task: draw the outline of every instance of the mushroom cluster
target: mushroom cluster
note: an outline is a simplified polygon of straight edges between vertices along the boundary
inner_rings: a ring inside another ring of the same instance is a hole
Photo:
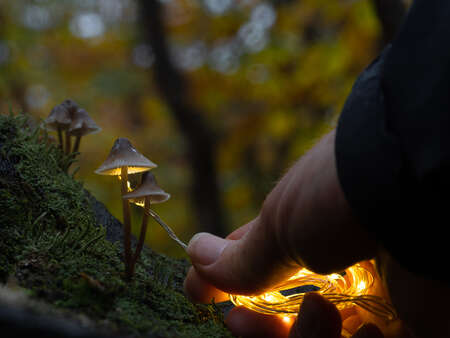
[[[73,100],[67,99],[60,104],[54,107],[44,122],[48,130],[57,131],[60,148],[62,149],[65,154],[69,154],[73,152],[78,152],[82,135],[83,136],[99,132],[101,129],[94,121],[85,110],[79,107]],[[72,150],[72,137],[75,137],[75,143]],[[63,141],[63,132],[65,140]]]
[[[128,139],[124,138],[119,138],[115,142],[107,158],[99,168],[94,172],[101,175],[106,175],[117,176],[121,182],[121,191],[123,212],[124,234],[123,244],[124,248],[125,274],[127,280],[131,279],[134,273],[134,268],[142,250],[144,244],[147,228],[148,216],[151,216],[167,230],[169,228],[169,234],[172,238],[173,231],[166,225],[162,225],[158,216],[150,209],[150,205],[165,202],[170,198],[170,195],[160,188],[157,184],[155,177],[148,171],[158,166],[143,155],[134,148]],[[142,220],[139,238],[134,255],[132,255],[131,248],[131,226],[130,203],[144,208],[144,214]],[[128,174],[143,173],[141,179],[141,184],[132,191],[128,178]]]

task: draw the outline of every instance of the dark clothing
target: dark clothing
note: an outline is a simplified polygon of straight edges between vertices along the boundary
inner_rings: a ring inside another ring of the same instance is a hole
[[[338,125],[336,137],[336,156],[338,175],[345,194],[356,215],[401,264],[413,272],[438,279],[445,278],[445,258],[449,256],[447,247],[450,243],[447,239],[446,230],[450,225],[450,0],[416,0],[411,9],[397,37],[358,78],[344,106]]]

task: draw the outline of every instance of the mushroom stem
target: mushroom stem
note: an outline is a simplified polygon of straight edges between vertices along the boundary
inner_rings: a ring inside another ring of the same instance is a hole
[[[63,150],[63,137],[61,128],[58,126],[57,128],[58,138],[60,149]]]
[[[136,263],[140,256],[144,243],[146,235],[149,214],[146,212],[144,212],[141,227],[140,236],[139,234],[139,239],[134,256],[133,261],[133,270]],[[144,207],[144,211],[149,209],[150,207],[150,196],[146,196],[145,198]]]
[[[81,136],[76,136],[76,140],[74,145],[72,153],[73,152],[78,152],[81,140]]]
[[[69,154],[71,150],[71,137],[68,131],[66,131],[65,134],[65,154]]]
[[[124,253],[125,257],[126,277],[129,280],[132,276],[132,267],[131,244],[131,221],[129,203],[127,199],[122,198],[123,210],[124,232]],[[121,196],[127,194],[128,190],[127,184],[128,180],[128,176],[127,167],[121,167]]]

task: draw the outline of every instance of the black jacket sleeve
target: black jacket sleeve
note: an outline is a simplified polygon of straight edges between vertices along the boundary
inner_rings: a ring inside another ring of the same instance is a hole
[[[387,47],[381,54],[358,78],[345,104],[339,120],[336,137],[336,160],[339,179],[345,194],[356,215],[401,264],[413,272],[437,279],[446,279],[444,266],[449,255],[446,231],[450,223],[450,0],[416,0],[409,12],[401,30],[391,46]]]

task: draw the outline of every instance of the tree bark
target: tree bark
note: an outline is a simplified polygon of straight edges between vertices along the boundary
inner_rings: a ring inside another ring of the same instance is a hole
[[[152,48],[155,58],[153,70],[156,82],[162,95],[166,101],[187,143],[188,152],[186,156],[191,166],[192,178],[192,202],[198,222],[199,230],[206,231],[221,235],[226,234],[226,227],[223,208],[219,191],[215,153],[216,149],[216,141],[201,113],[190,101],[187,92],[187,86],[185,78],[172,62],[163,23],[163,8],[158,0],[140,0],[140,8],[141,20],[145,36]]]

